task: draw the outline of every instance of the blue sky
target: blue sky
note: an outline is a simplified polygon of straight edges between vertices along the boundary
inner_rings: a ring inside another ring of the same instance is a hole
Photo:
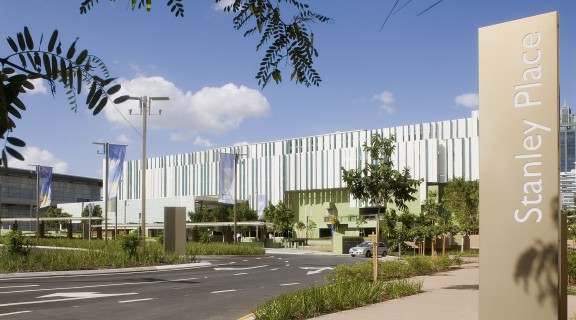
[[[288,70],[281,85],[271,84],[262,90],[255,78],[263,52],[256,52],[257,37],[243,38],[243,31],[233,30],[232,15],[217,9],[213,0],[185,1],[185,18],[175,18],[163,1],[155,0],[152,12],[131,11],[128,0],[102,1],[86,15],[79,15],[80,1],[21,0],[0,2],[2,37],[14,36],[27,25],[37,42],[43,32],[46,38],[57,28],[65,48],[78,37],[77,48],[87,49],[106,63],[111,73],[122,84],[124,93],[134,96],[169,96],[171,101],[152,101],[152,112],[163,114],[148,117],[147,156],[151,157],[197,151],[234,145],[362,129],[371,129],[468,117],[477,107],[478,79],[478,28],[547,12],[558,11],[560,16],[560,71],[561,101],[576,107],[576,0],[446,0],[421,16],[416,15],[437,0],[414,0],[394,15],[381,27],[396,0],[332,1],[308,1],[313,11],[335,19],[330,23],[311,25],[319,55],[314,66],[323,78],[322,86],[307,88],[289,81]],[[54,167],[56,173],[102,178],[102,155],[97,153],[102,148],[92,142],[128,144],[126,160],[141,159],[141,116],[129,115],[128,110],[138,111],[138,101],[130,101],[117,106],[108,105],[105,112],[95,117],[81,104],[77,113],[72,112],[61,87],[54,97],[40,83],[34,93],[22,97],[28,108],[13,135],[26,140],[25,162],[11,161],[10,166],[28,168],[36,164]],[[2,39],[0,56],[4,57],[12,52]]]

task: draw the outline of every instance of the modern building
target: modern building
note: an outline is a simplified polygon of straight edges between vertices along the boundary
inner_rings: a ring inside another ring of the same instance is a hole
[[[219,171],[220,153],[233,153],[237,155],[236,174],[236,200],[249,202],[255,210],[258,206],[258,199],[263,197],[273,204],[283,201],[287,203],[300,221],[307,223],[314,221],[317,227],[309,236],[314,237],[330,236],[330,220],[337,217],[343,234],[358,235],[357,218],[361,215],[369,217],[374,214],[375,209],[351,197],[342,178],[342,169],[362,168],[369,159],[362,146],[371,143],[372,134],[397,137],[394,161],[397,169],[409,168],[413,178],[423,180],[415,202],[408,204],[411,212],[418,213],[429,188],[435,188],[455,177],[462,177],[467,180],[478,180],[478,112],[474,111],[469,118],[369,130],[360,130],[272,141],[146,159],[146,223],[159,223],[163,221],[163,208],[167,206],[186,207],[186,212],[194,212],[197,200],[209,197],[217,197],[219,193]],[[125,162],[115,211],[109,213],[109,224],[140,223],[141,201],[140,197],[141,161],[135,160]],[[78,203],[59,206],[75,216],[80,214],[82,206]],[[375,230],[376,222],[371,219],[362,230]]]
[[[560,124],[560,172],[569,172],[575,168],[576,158],[576,122],[570,108],[564,103],[560,110],[560,117],[561,115]]]
[[[28,218],[36,218],[37,193],[38,187],[37,175],[35,170],[29,170],[0,167],[0,217],[2,229],[6,230],[11,227],[16,222],[12,219]],[[81,203],[92,201],[101,201],[102,179],[87,178],[60,174],[52,174],[52,197],[51,206],[55,207],[59,204],[72,202]],[[36,221],[19,222],[19,229],[28,230],[36,230]],[[39,208],[39,214],[46,210],[46,208]]]

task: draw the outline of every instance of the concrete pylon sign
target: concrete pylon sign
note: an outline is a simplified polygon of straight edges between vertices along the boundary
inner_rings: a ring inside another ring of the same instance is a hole
[[[479,130],[480,178],[480,270],[479,319],[566,319],[566,295],[561,293],[567,284],[562,279],[562,251],[566,244],[558,245],[562,239],[559,190],[559,106],[558,71],[558,14],[553,12],[479,29],[479,62],[480,126]]]

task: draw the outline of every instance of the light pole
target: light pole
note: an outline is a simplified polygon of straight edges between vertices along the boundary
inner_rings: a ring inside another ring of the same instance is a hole
[[[142,236],[144,240],[142,245],[145,246],[145,240],[147,236],[146,227],[146,169],[147,165],[146,160],[146,142],[147,116],[152,114],[150,113],[151,101],[154,100],[169,100],[169,97],[151,97],[143,96],[141,97],[129,97],[130,100],[138,100],[140,103],[140,113],[135,115],[142,115],[143,122],[142,123],[142,149],[141,172],[141,197],[142,205],[141,212],[141,222]],[[132,109],[130,109],[128,113],[132,115]],[[162,114],[160,109],[158,115]]]
[[[93,142],[93,144],[95,144],[102,145],[104,148],[105,160],[104,176],[106,177],[106,186],[104,186],[104,224],[105,224],[104,228],[105,236],[104,235],[105,242],[107,245],[108,233],[108,187],[107,187],[109,176],[109,152],[108,154],[109,148],[109,143],[103,143]],[[100,153],[101,155],[101,152],[97,152]]]

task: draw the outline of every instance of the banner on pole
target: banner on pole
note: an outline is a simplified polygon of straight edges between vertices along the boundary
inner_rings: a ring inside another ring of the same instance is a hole
[[[113,200],[117,197],[118,191],[118,187],[123,171],[123,165],[125,157],[126,149],[126,145],[108,144],[108,175],[107,180],[108,196],[108,200]]]
[[[46,207],[50,206],[51,202],[52,190],[52,167],[38,166],[38,175],[40,191],[39,192],[40,208]]]
[[[220,154],[219,171],[219,186],[220,190],[219,195],[219,202],[221,203],[234,204],[235,200],[235,162],[236,154],[222,153]]]

